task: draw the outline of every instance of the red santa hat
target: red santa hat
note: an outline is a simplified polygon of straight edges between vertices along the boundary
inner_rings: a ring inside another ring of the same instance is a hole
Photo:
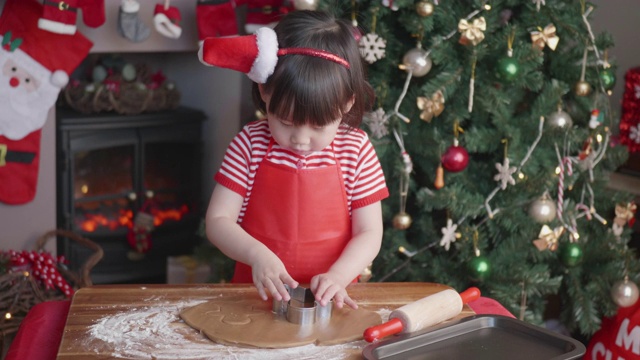
[[[249,78],[258,83],[265,83],[269,77],[274,71],[278,61],[278,56],[291,55],[302,55],[322,58],[339,64],[349,69],[350,67],[348,61],[337,55],[320,49],[304,48],[279,48],[276,32],[268,27],[261,27],[254,34],[250,35],[222,38],[214,37],[206,38],[199,49],[198,56],[201,62],[206,65],[226,68],[246,73]]]
[[[93,45],[85,36],[77,32],[73,35],[66,35],[49,32],[38,28],[38,19],[42,12],[42,5],[34,0],[7,0],[0,18],[0,36],[2,36],[2,51],[14,52],[13,57],[20,60],[20,65],[37,72],[42,67],[50,72],[50,82],[59,87],[65,86],[69,76],[86,56]],[[19,44],[18,49],[14,49],[15,44]]]

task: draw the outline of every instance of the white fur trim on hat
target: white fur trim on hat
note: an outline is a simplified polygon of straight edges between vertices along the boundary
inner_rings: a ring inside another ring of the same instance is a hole
[[[165,14],[161,13],[157,13],[154,17],[154,24],[157,31],[163,35],[169,38],[176,39],[180,37],[182,31],[181,27],[173,23]]]
[[[268,27],[264,27],[257,30],[255,34],[257,43],[258,53],[249,73],[246,74],[250,79],[258,83],[265,83],[270,75],[274,72],[278,59],[277,53],[278,51],[278,45],[277,36],[274,30]]]
[[[76,31],[76,24],[67,24],[42,18],[38,19],[38,28],[52,32],[62,34],[73,35]]]
[[[57,70],[52,73],[51,78],[51,83],[55,86],[59,88],[63,87],[68,83],[69,79],[69,78],[68,74],[64,71],[60,70]]]

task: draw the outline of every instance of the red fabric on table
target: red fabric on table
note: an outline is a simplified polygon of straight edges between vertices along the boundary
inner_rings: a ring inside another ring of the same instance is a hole
[[[23,320],[17,333],[8,350],[5,360],[15,360],[38,359],[44,360],[56,358],[58,351],[71,302],[70,300],[63,300],[61,301],[49,301],[38,304],[32,307]]]
[[[468,303],[469,307],[477,314],[482,314],[501,315],[513,318],[516,317],[512,314],[497,301],[493,299],[485,297],[480,297],[479,299]]]
[[[50,360],[56,359],[71,301],[48,301],[33,306],[22,322],[17,334],[10,347],[5,360],[23,360],[27,359]],[[481,297],[467,305],[477,314],[487,314],[502,315],[514,318],[498,301],[489,298]]]

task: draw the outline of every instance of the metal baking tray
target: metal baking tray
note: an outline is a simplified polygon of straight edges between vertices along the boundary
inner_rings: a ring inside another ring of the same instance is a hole
[[[455,321],[442,324],[425,331],[400,335],[381,341],[367,345],[363,350],[363,355],[366,360],[390,359],[424,360],[437,359],[450,359],[499,360],[503,359],[536,360],[551,360],[580,359],[586,352],[585,346],[577,340],[513,318],[497,315],[476,315]]]

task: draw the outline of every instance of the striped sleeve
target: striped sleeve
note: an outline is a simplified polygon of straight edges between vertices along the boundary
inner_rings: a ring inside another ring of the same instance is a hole
[[[363,207],[381,200],[389,196],[389,193],[380,163],[374,148],[364,131],[358,130],[358,152],[355,160],[355,164],[352,193],[351,198],[351,210]]]
[[[237,134],[231,142],[226,151],[220,169],[213,178],[220,184],[239,194],[244,198],[249,187],[249,182],[250,168],[252,156],[252,124],[248,124]]]

